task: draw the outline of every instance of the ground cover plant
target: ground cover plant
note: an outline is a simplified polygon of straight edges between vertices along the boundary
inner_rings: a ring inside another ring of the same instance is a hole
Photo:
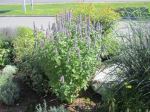
[[[36,4],[34,5],[34,9],[35,10],[31,11],[30,5],[27,5],[27,11],[25,14],[22,10],[22,5],[18,4],[8,5],[0,5],[0,15],[51,15],[49,16],[53,15],[54,16],[63,10],[66,9],[66,10],[73,9],[73,10],[79,7],[80,7],[80,3],[64,3],[60,4]],[[95,7],[98,8],[107,8],[109,7],[115,9],[125,7],[145,7],[149,8],[150,7],[149,2],[132,2],[128,3],[94,3]]]
[[[4,103],[5,104],[10,105],[14,104],[14,103],[19,97],[20,90],[18,84],[14,81],[14,77],[13,74],[16,74],[17,68],[13,66],[8,65],[1,71],[0,78],[0,102]]]

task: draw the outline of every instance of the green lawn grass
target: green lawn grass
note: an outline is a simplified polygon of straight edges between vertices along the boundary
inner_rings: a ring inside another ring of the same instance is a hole
[[[51,15],[51,16],[55,15],[60,12],[64,10],[77,8],[78,7],[81,5],[77,3],[63,3],[61,4],[36,4],[34,5],[34,9],[32,12],[30,9],[30,5],[27,5],[27,11],[25,14],[22,9],[22,5],[17,4],[9,5],[0,5],[0,16],[4,16],[9,15],[9,16],[20,15],[29,15],[27,16],[34,15],[43,15],[43,16],[47,15]],[[98,8],[111,7],[115,9],[117,8],[124,7],[143,7],[145,6],[149,8],[150,11],[150,2],[135,2],[133,3],[95,3],[94,5]]]

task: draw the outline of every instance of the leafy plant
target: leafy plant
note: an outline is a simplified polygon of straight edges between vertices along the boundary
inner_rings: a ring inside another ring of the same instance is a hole
[[[120,51],[120,46],[119,39],[116,38],[111,34],[107,35],[106,35],[102,38],[101,45],[101,57],[102,61],[108,60],[108,59],[113,57],[114,56],[118,55],[118,54]]]
[[[100,36],[98,32],[93,28],[92,29],[92,25],[88,19],[84,22],[76,20],[70,20],[72,19],[70,16],[70,12],[65,15],[69,18],[64,21],[59,21],[64,17],[57,18],[57,26],[56,28],[54,23],[52,27],[53,29],[53,35],[50,36],[51,38],[48,37],[37,42],[38,46],[35,51],[37,51],[33,54],[35,55],[35,59],[33,60],[37,60],[40,65],[40,67],[48,78],[48,81],[49,85],[52,89],[52,90],[60,99],[64,101],[71,102],[78,96],[80,91],[88,86],[88,83],[93,75],[99,62],[97,59],[98,59],[98,54],[100,50],[99,43],[100,45]],[[81,22],[83,23],[81,26]],[[68,23],[71,22],[71,24]],[[82,17],[77,17],[80,18]]]
[[[15,101],[19,98],[19,94],[20,90],[16,82],[14,82],[13,78],[13,74],[16,73],[16,68],[12,66],[6,66],[3,70],[0,75],[0,102],[4,103],[8,105],[14,104]]]
[[[16,59],[18,67],[19,67],[20,73],[24,79],[24,82],[29,86],[35,91],[39,93],[43,93],[48,90],[44,90],[47,89],[47,83],[44,78],[42,70],[39,68],[37,62],[36,64],[36,60],[33,60],[33,55],[34,49],[36,45],[35,39],[36,40],[38,40],[39,36],[41,38],[43,37],[43,33],[40,30],[38,31],[33,32],[33,30],[29,28],[23,27],[18,27],[17,30],[17,37],[13,40],[14,50],[16,55]]]
[[[46,94],[49,90],[47,78],[44,74],[43,72],[38,65],[39,64],[37,60],[33,60],[35,59],[33,57],[29,57],[25,59],[27,60],[23,62],[19,65],[20,68],[20,72],[22,75],[24,83],[26,84],[35,91],[39,94]]]
[[[0,37],[0,66],[5,66],[3,65],[10,64],[12,62],[13,58],[13,54],[11,53],[13,52],[12,49],[13,51],[12,47],[11,42],[3,39]]]
[[[34,48],[34,40],[35,42],[34,37],[34,35],[32,29],[23,27],[19,27],[17,30],[17,35],[16,39],[14,39],[13,43],[16,56],[17,60],[21,61],[26,55],[31,55]]]

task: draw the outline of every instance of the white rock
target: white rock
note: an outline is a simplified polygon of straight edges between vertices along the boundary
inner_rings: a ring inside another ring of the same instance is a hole
[[[112,75],[115,71],[117,67],[117,65],[112,65],[114,66],[111,66],[102,70],[96,72],[95,77],[94,76],[93,81],[100,82],[101,83],[105,83],[116,80],[117,78],[117,76],[116,75]]]
[[[96,92],[102,95],[103,96],[104,94],[105,96],[107,92],[108,93],[109,90],[109,93],[112,85],[117,83],[121,81],[118,77],[117,74],[118,71],[119,73],[120,69],[116,66],[118,65],[113,64],[113,65],[106,67],[105,68],[100,70],[99,72],[98,70],[92,80],[92,87],[94,90]]]

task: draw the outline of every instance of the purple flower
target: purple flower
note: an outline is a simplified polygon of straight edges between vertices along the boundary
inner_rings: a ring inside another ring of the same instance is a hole
[[[78,35],[77,29],[77,25],[76,27],[76,35],[74,37],[74,46],[76,50],[78,42],[77,37],[77,33]]]
[[[88,17],[87,22],[87,31],[89,37],[90,35],[90,17]]]

